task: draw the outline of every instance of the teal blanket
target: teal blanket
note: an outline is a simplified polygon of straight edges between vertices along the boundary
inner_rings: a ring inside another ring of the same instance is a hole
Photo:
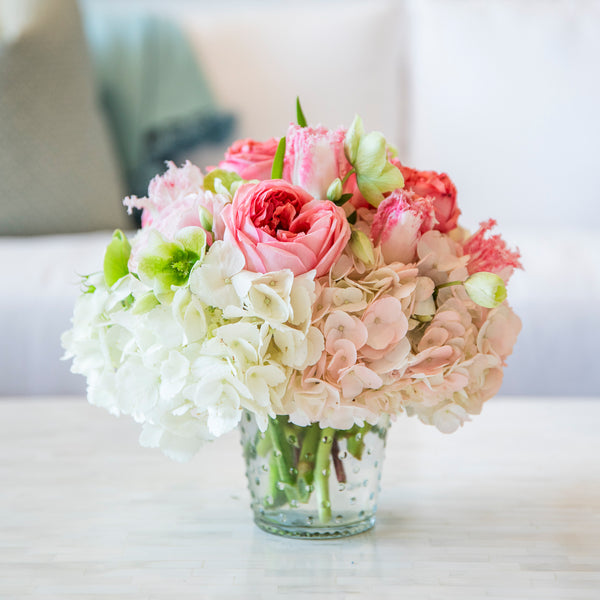
[[[131,194],[145,195],[149,181],[155,173],[164,171],[164,161],[172,159],[183,151],[202,144],[222,142],[229,138],[233,125],[233,117],[218,110],[206,80],[186,39],[175,23],[144,12],[139,8],[125,8],[122,3],[108,3],[82,2],[85,27],[101,96],[114,136]]]

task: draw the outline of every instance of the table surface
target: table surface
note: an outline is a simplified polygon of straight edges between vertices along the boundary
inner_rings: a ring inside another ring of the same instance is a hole
[[[237,431],[205,447],[189,464],[169,462],[160,452],[137,446],[138,426],[127,418],[117,419],[77,398],[12,399],[0,399],[0,599],[40,598],[45,600],[138,599],[270,598],[276,596],[317,600],[338,598],[467,599],[476,598],[598,600],[600,590],[600,399],[495,399],[488,403],[479,417],[449,437],[410,418],[399,418],[390,431],[376,529],[345,540],[289,540],[261,532],[252,522]]]

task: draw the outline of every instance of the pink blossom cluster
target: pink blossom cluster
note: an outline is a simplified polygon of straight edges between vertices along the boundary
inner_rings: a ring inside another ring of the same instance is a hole
[[[289,414],[292,421],[301,425],[318,421],[325,427],[347,428],[360,421],[375,422],[381,413],[397,414],[403,410],[447,432],[453,431],[499,390],[506,359],[511,352],[522,324],[505,301],[491,310],[475,303],[460,284],[471,275],[482,271],[497,274],[507,283],[514,269],[521,267],[518,252],[510,249],[498,234],[489,235],[496,222],[489,219],[471,236],[457,224],[460,214],[455,186],[446,174],[409,168],[389,154],[389,167],[401,170],[405,186],[386,192],[377,207],[364,200],[359,172],[354,170],[345,147],[347,131],[291,125],[287,134],[287,147],[280,178],[270,179],[278,141],[238,140],[227,152],[218,169],[236,172],[244,181],[229,195],[204,191],[202,173],[189,163],[179,170],[171,163],[167,172],[151,182],[148,199],[128,199],[127,206],[143,208],[143,228],[130,261],[135,268],[135,250],[143,247],[143,230],[153,227],[170,240],[182,227],[206,227],[209,244],[220,239],[242,252],[248,272],[260,273],[288,270],[295,276],[313,274],[317,296],[312,308],[312,325],[322,334],[323,348],[318,361],[302,371],[292,370],[278,412]],[[342,193],[350,198],[341,206],[328,199],[329,187],[339,179]],[[210,213],[213,227],[207,228],[200,216],[202,208]]]
[[[432,300],[436,284],[467,276],[468,256],[462,253],[462,245],[437,232],[431,232],[420,239],[415,263],[385,262],[380,249],[376,249],[378,261],[372,269],[363,270],[345,255],[339,261],[353,266],[343,274],[335,272],[319,281],[321,289],[313,311],[314,323],[325,335],[325,348],[317,364],[292,378],[283,407],[299,425],[316,420],[331,426],[346,427],[361,419],[374,423],[380,413],[396,414],[404,410],[447,433],[453,431],[472,415],[480,413],[483,403],[497,393],[501,383],[506,359],[511,352],[521,327],[520,320],[505,302],[493,310],[476,305],[460,287],[451,287],[439,290],[436,301]],[[431,321],[422,322],[418,316],[429,314]]]

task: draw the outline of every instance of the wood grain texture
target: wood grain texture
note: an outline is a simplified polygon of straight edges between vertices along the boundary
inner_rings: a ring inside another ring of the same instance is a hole
[[[78,399],[0,399],[0,599],[88,600],[104,598],[155,600],[222,598],[324,598],[481,599],[597,600],[600,590],[600,401],[579,399],[496,399],[487,404],[482,415],[450,437],[403,417],[391,427],[376,528],[370,532],[344,540],[317,541],[289,540],[263,533],[252,523],[237,432],[208,445],[190,464],[174,464],[159,453],[137,446],[137,425],[126,418],[116,419]]]

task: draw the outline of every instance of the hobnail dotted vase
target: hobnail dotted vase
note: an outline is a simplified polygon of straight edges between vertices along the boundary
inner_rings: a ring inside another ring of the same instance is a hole
[[[332,538],[345,537],[366,531],[374,526],[386,441],[391,419],[384,414],[375,425],[355,426],[348,430],[321,429],[318,423],[302,427],[289,422],[286,415],[270,419],[266,431],[261,432],[251,412],[245,412],[240,426],[243,451],[254,519],[259,528],[271,533],[294,538]]]

